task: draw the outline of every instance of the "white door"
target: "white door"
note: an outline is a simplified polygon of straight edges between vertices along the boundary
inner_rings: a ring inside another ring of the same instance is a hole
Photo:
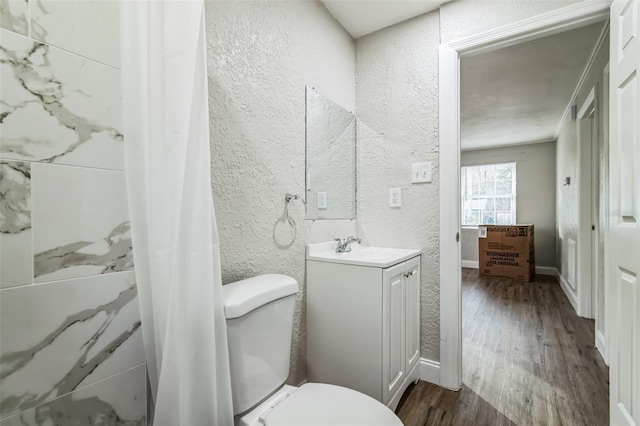
[[[408,375],[411,370],[418,362],[420,355],[420,257],[406,261],[406,311],[405,315],[406,325],[406,371]]]
[[[384,269],[383,276],[383,402],[386,403],[397,391],[404,381],[406,373],[405,366],[405,320],[404,316],[405,296],[405,263]]]
[[[640,155],[640,87],[637,74],[640,70],[640,43],[638,39],[638,27],[640,19],[640,0],[614,0],[611,7],[610,94],[610,185],[609,224],[611,254],[609,258],[611,323],[610,380],[610,425],[640,425],[640,285],[637,280],[640,273]]]

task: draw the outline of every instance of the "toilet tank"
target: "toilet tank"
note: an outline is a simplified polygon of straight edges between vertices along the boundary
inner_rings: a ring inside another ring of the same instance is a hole
[[[298,284],[293,278],[283,275],[267,274],[228,284],[223,286],[224,305],[227,327],[230,360],[232,392],[234,415],[243,413],[260,402],[283,384],[288,377],[295,296],[298,291]]]

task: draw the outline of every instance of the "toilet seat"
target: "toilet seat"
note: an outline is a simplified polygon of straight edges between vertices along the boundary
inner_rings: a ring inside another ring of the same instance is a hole
[[[273,408],[263,419],[264,426],[402,426],[403,424],[397,416],[388,408],[378,401],[362,393],[342,387],[327,384],[309,383],[302,386]]]

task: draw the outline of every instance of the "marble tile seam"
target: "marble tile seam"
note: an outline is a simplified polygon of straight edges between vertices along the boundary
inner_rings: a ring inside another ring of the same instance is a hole
[[[126,170],[118,169],[114,168],[100,167],[79,165],[73,164],[57,163],[48,161],[44,161],[24,159],[18,159],[6,157],[0,153],[0,161],[5,162],[20,162],[34,164],[38,164],[49,165],[59,167],[67,167],[81,169],[99,170],[102,171],[115,172],[126,173]]]
[[[25,38],[28,38],[31,42],[42,44],[52,48],[57,49],[66,53],[74,55],[96,64],[104,66],[120,72],[121,68],[116,67],[112,65],[108,64],[70,50],[64,48],[51,43],[39,40],[30,36],[31,35],[27,36],[18,32],[2,27],[0,27],[0,31],[6,31],[18,36]],[[29,26],[31,21],[29,20]]]
[[[90,279],[96,277],[102,277],[107,275],[124,274],[128,274],[135,273],[135,266],[134,268],[120,271],[109,272],[105,273],[86,276],[59,279],[55,280],[47,281],[9,287],[0,288],[0,295],[4,292],[10,290],[15,290],[29,288],[37,286],[41,286],[46,285],[63,283],[71,281],[82,280]]]
[[[0,422],[20,414],[27,412],[36,408],[40,406],[45,405],[78,392],[102,383],[106,381],[129,372],[138,368],[145,365],[145,378],[146,376],[146,362],[137,365],[116,373],[92,383],[77,388],[72,391],[60,395],[51,400],[42,403],[36,406],[28,408],[27,409],[12,413],[4,417],[0,417]],[[146,391],[145,393],[145,404],[146,402]]]

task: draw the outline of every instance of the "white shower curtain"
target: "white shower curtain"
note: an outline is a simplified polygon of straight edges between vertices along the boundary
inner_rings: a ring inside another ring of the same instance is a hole
[[[121,2],[121,37],[123,106],[126,164],[135,265],[147,366],[152,392],[156,396],[154,425],[181,426],[233,425],[226,328],[223,308],[218,235],[216,229],[211,188],[204,1],[140,1],[126,0]]]

